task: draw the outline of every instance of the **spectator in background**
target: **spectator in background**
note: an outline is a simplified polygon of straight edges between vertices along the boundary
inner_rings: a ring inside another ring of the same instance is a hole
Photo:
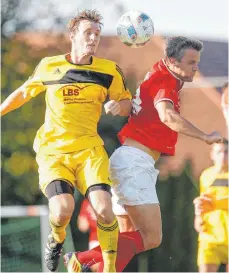
[[[205,170],[200,177],[200,196],[194,199],[195,215],[194,225],[196,230],[199,234],[198,259],[199,272],[217,272],[220,264],[227,264],[227,273],[229,268],[228,264],[228,202],[229,193],[228,186],[229,173],[228,172],[228,140],[224,139],[223,143],[217,143],[213,144],[211,152],[211,158],[213,162],[213,166]]]
[[[97,236],[97,221],[96,216],[88,200],[89,199],[84,199],[81,204],[81,206],[79,214],[77,220],[77,225],[79,230],[83,233],[89,232],[89,238],[88,249],[91,249],[99,245],[98,239]],[[94,264],[90,269],[95,272],[96,272],[98,268],[98,264]]]
[[[226,121],[227,126],[229,129],[229,115],[228,100],[228,82],[227,82],[223,85],[222,89],[222,93],[221,104],[223,111],[224,116]]]

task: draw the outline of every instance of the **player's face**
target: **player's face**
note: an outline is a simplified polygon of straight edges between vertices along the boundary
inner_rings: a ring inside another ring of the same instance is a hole
[[[86,20],[82,20],[79,24],[78,28],[74,34],[70,37],[72,42],[72,46],[79,56],[80,55],[86,56],[93,55],[94,55],[97,49],[100,40],[100,36],[101,30],[100,25],[97,23]]]
[[[200,52],[197,51],[192,49],[186,49],[184,53],[184,55],[180,62],[175,61],[176,70],[176,73],[180,79],[186,82],[192,82],[193,80],[193,78],[198,70],[198,64],[200,60]]]
[[[226,144],[220,143],[213,144],[212,148],[211,157],[211,158],[216,166],[223,167],[227,167],[228,165],[228,148]]]

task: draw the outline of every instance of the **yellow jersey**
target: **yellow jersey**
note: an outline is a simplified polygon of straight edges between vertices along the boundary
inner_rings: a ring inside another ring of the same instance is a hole
[[[24,97],[29,98],[35,97],[40,93],[46,91],[46,110],[44,123],[38,131],[34,143],[34,150],[38,153],[47,154],[68,153],[93,147],[103,145],[103,141],[97,133],[97,125],[101,115],[102,109],[102,105],[108,95],[110,100],[120,101],[126,99],[131,99],[131,94],[125,85],[125,81],[121,70],[115,62],[109,60],[98,58],[93,56],[90,64],[84,65],[77,65],[70,62],[66,59],[66,55],[43,58],[27,82],[22,86]]]
[[[204,214],[203,217],[204,232],[199,233],[199,241],[211,244],[219,244],[228,245],[228,219],[229,221],[228,212],[228,199],[229,195],[228,184],[229,174],[228,172],[222,173],[218,173],[214,166],[205,170],[202,174],[200,178],[200,193],[206,193],[213,197],[214,210]]]

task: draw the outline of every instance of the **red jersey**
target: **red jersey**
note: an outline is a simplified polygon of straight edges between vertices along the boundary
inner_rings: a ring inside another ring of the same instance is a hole
[[[86,218],[89,223],[89,241],[98,240],[97,237],[97,221],[96,216],[88,200],[86,199],[85,198],[82,202],[80,211],[79,216],[82,217]]]
[[[175,151],[175,145],[177,141],[178,133],[172,130],[161,122],[157,111],[155,105],[159,102],[164,100],[169,101],[174,105],[174,109],[179,113],[180,109],[180,105],[179,92],[183,86],[183,82],[177,78],[168,68],[163,60],[161,60],[154,65],[150,72],[148,72],[144,81],[137,90],[132,102],[133,104],[133,109],[127,124],[122,129],[119,133],[118,136],[122,144],[128,136],[129,137],[150,148],[169,155],[174,155]]]

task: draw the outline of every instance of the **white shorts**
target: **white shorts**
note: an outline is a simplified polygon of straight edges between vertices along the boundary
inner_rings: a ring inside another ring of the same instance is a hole
[[[127,146],[120,146],[112,155],[110,159],[110,178],[112,182],[112,190],[113,198],[112,196],[113,210],[115,215],[123,215],[127,214],[127,213],[122,205],[127,205],[131,206],[147,204],[155,204],[159,203],[156,191],[156,182],[159,171],[154,167],[155,163],[154,159],[149,155],[139,149],[133,147]]]

